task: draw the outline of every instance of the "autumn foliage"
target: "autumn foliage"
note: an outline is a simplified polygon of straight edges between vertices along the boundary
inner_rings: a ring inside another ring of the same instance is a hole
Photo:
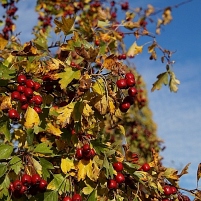
[[[152,118],[152,114],[149,108],[146,87],[142,77],[132,63],[136,57],[146,51],[150,54],[148,59],[153,60],[161,59],[162,63],[165,67],[165,71],[158,75],[156,81],[153,85],[152,91],[160,89],[163,84],[169,86],[170,91],[177,92],[180,83],[172,69],[174,62],[170,59],[173,52],[161,47],[157,42],[157,37],[162,27],[170,23],[172,19],[171,11],[175,6],[157,10],[150,4],[145,8],[132,8],[129,2],[89,0],[69,1],[38,0],[35,7],[38,16],[38,24],[33,27],[33,39],[23,44],[17,38],[22,35],[15,33],[17,14],[17,0],[0,0],[5,11],[0,39],[0,167],[0,200],[14,200],[75,201],[144,200],[166,201],[171,200],[189,200],[188,196],[184,195],[179,184],[180,177],[187,172],[189,164],[179,173],[176,169],[163,167],[161,159],[162,141],[158,138],[156,132],[157,128]],[[128,48],[125,43],[125,38],[132,35],[133,41]],[[53,41],[48,37],[54,34],[58,35],[59,41]],[[200,196],[198,189],[191,191],[198,200]],[[147,38],[147,43],[139,46],[141,38]],[[153,17],[156,12],[161,14],[161,18],[157,20]],[[155,33],[148,31],[153,28]],[[198,170],[198,181],[200,175]]]

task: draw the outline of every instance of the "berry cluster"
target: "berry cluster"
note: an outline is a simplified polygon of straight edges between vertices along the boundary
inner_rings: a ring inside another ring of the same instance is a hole
[[[15,101],[19,101],[21,105],[21,109],[24,110],[25,110],[31,105],[37,113],[41,113],[42,111],[41,107],[40,107],[43,101],[42,96],[38,95],[34,95],[34,91],[39,91],[37,90],[41,87],[40,83],[39,83],[27,78],[24,74],[20,74],[19,76],[18,74],[17,81],[18,85],[16,91],[13,91],[11,94],[11,99]],[[19,119],[19,115],[17,111],[15,109],[11,109],[10,111],[9,109],[9,114],[8,114],[10,119]]]
[[[75,155],[78,160],[84,159],[87,160],[93,159],[93,158],[95,155],[96,154],[94,149],[89,147],[91,146],[88,144],[84,144],[82,147],[77,149],[76,151],[76,155]]]
[[[134,102],[134,98],[137,94],[137,89],[134,87],[136,82],[135,83],[135,78],[133,74],[130,72],[131,73],[126,73],[125,78],[124,78],[117,80],[116,84],[119,89],[128,89],[128,96],[125,97],[123,101],[120,105],[120,110],[123,112],[127,112],[130,107]]]
[[[81,195],[77,194],[74,194],[72,197],[72,198],[69,196],[65,196],[62,201],[82,201],[82,199]]]
[[[4,38],[8,40],[9,38],[9,33],[11,33],[12,35],[14,24],[12,20],[13,19],[15,19],[15,14],[18,9],[15,5],[14,3],[15,2],[11,0],[10,3],[6,3],[1,5],[8,10],[6,10],[6,14],[5,25],[2,31],[3,33]]]
[[[118,60],[126,60],[127,57],[126,54],[122,54],[118,55]]]
[[[15,198],[19,198],[23,196],[24,195],[34,195],[38,193],[39,192],[45,192],[47,188],[47,181],[41,178],[40,175],[36,174],[35,174],[31,176],[27,174],[23,174],[25,175],[22,175],[21,180],[16,180],[11,183],[10,182],[9,190],[11,193]]]
[[[123,164],[120,162],[115,162],[113,163],[113,167],[117,172],[117,174],[114,179],[110,179],[108,180],[107,185],[108,189],[117,189],[119,184],[121,184],[125,182],[125,177],[123,173],[122,175],[123,168]]]

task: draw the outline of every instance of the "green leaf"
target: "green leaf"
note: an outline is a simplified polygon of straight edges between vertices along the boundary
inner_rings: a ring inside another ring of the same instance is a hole
[[[0,159],[8,159],[11,155],[13,151],[13,147],[9,145],[5,145],[7,144],[3,145],[0,145]]]
[[[47,143],[43,142],[43,143],[38,144],[34,150],[34,152],[45,154],[52,154],[53,153],[51,149],[50,148]]]
[[[62,17],[62,21],[60,21],[56,19],[55,18],[54,22],[59,29],[59,30],[63,31],[65,35],[69,35],[68,34],[72,28],[75,21],[75,17],[71,18],[66,18]]]
[[[158,80],[154,83],[152,89],[151,90],[152,92],[157,89],[157,90],[161,89],[161,88],[163,84],[166,85],[168,84],[168,72],[163,72],[165,73],[162,73],[157,76]]]
[[[13,156],[11,160],[10,161],[10,166],[13,171],[14,169],[14,171],[18,176],[19,173],[23,168],[22,160],[17,156]]]
[[[14,74],[16,74],[15,70],[11,69],[7,67],[1,63],[0,64],[0,81],[1,79],[4,80],[9,80],[15,77],[16,75]]]
[[[6,175],[4,180],[3,181],[0,185],[0,200],[2,200],[3,196],[8,196],[9,194],[8,187],[9,189],[10,181],[8,175]]]
[[[0,178],[6,173],[7,169],[7,164],[0,164]]]
[[[39,158],[41,166],[42,166],[42,174],[44,179],[47,180],[48,177],[49,179],[50,175],[50,174],[48,170],[54,169],[54,167],[52,163],[43,158]]]
[[[44,201],[58,201],[58,192],[56,191],[52,191],[50,192],[45,192],[44,195]]]
[[[75,122],[80,122],[81,120],[82,115],[84,107],[84,103],[82,102],[76,102],[74,107],[73,114],[73,118]]]
[[[1,134],[5,135],[6,141],[7,139],[10,143],[11,137],[11,136],[8,126],[8,122],[3,122],[5,123],[1,126],[0,124],[0,134]]]
[[[101,154],[101,152],[104,153],[108,151],[108,146],[102,143],[97,139],[95,140],[91,140],[91,143],[97,154]]]
[[[88,201],[92,201],[96,200],[96,198],[97,190],[94,190],[89,196],[87,200]]]
[[[89,185],[89,184],[85,184],[88,185],[82,189],[82,192],[86,195],[87,195],[91,194],[94,189],[94,188]]]
[[[27,130],[27,141],[29,146],[32,145],[34,137],[34,129],[30,129],[32,128],[28,129]],[[37,127],[37,126],[36,125],[36,127]]]
[[[81,77],[81,73],[80,70],[75,69],[68,67],[66,69],[65,67],[65,72],[59,73],[58,75],[60,76],[58,77],[62,79],[59,81],[61,89],[65,89],[68,85],[69,84],[70,84],[73,79],[77,79],[77,80]]]

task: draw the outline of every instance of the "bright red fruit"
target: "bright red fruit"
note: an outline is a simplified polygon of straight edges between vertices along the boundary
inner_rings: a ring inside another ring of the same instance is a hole
[[[115,175],[115,179],[117,183],[121,183],[125,182],[125,178],[123,174],[119,172],[118,172],[116,176]]]
[[[26,174],[25,174],[21,177],[21,181],[24,186],[30,186],[32,182],[32,177],[30,175]]]
[[[36,105],[33,109],[39,114],[42,113],[42,109],[40,107],[36,107]]]
[[[21,94],[20,99],[21,104],[22,103],[26,103],[27,101],[27,97],[23,94]]]
[[[71,197],[67,196],[65,197],[64,197],[62,201],[72,201]]]
[[[116,84],[119,89],[126,89],[127,87],[127,83],[126,79],[119,79],[121,80],[117,80]]]
[[[37,82],[34,82],[34,90],[37,91],[41,86],[41,84]]]
[[[123,102],[120,104],[120,108],[121,112],[127,112],[130,107],[131,106],[129,102]]]
[[[108,179],[107,186],[109,189],[117,189],[118,184],[117,183],[114,179],[110,179],[109,181]]]
[[[24,95],[29,98],[33,96],[33,90],[30,88],[25,87],[24,91]]]
[[[82,148],[78,148],[76,151],[76,155],[75,155],[78,160],[82,159],[83,155]]]
[[[128,90],[128,92],[129,96],[134,97],[135,97],[137,93],[137,89],[134,87],[130,87]]]
[[[90,150],[90,145],[89,144],[85,144],[82,146],[83,152],[87,152],[87,154]]]
[[[113,167],[117,172],[121,172],[123,169],[123,164],[120,162],[115,162],[113,163]]]
[[[20,180],[16,180],[13,182],[13,186],[16,191],[20,191],[22,187],[23,186],[21,181]]]
[[[28,89],[29,88],[34,88],[35,83],[34,82],[33,80],[29,79],[27,79],[25,83]]]
[[[38,95],[35,95],[33,98],[33,99],[35,103],[35,104],[40,105],[42,104],[43,100],[42,96]]]
[[[25,88],[25,86],[23,85],[19,85],[17,86],[17,90],[19,93],[23,93]]]
[[[21,74],[22,75],[18,75],[17,80],[17,82],[21,84],[25,83],[27,79],[25,75]]]
[[[134,74],[130,72],[131,73],[126,73],[125,78],[128,79],[135,79]]]
[[[41,178],[39,185],[39,190],[43,192],[46,190],[48,184],[46,180],[42,179]]]
[[[150,165],[148,163],[144,163],[141,168],[144,172],[148,172],[150,169]]]
[[[39,174],[36,174],[32,175],[31,181],[33,185],[39,185],[41,180],[41,178]]]
[[[23,104],[21,107],[22,110],[26,110],[27,109],[29,105],[26,103],[27,104]]]
[[[14,100],[19,100],[20,98],[20,93],[17,91],[13,91],[11,94],[11,98]]]
[[[163,187],[164,193],[166,195],[171,195],[172,193],[172,191],[171,186],[167,185]]]
[[[135,84],[135,79],[129,78],[130,79],[126,79],[127,86],[129,87],[133,87]]]
[[[20,194],[22,195],[26,193],[28,189],[27,186],[25,186],[23,185],[20,190]]]
[[[82,201],[82,199],[81,195],[77,194],[74,194],[72,197],[72,201]]]
[[[18,114],[17,110],[13,109],[10,109],[8,112],[8,117],[11,119],[19,119],[20,117],[19,112]]]
[[[177,192],[177,188],[175,186],[171,186],[171,188],[172,194],[176,194]]]
[[[9,191],[12,192],[16,191],[15,190],[13,184],[14,183],[10,183],[9,187]]]

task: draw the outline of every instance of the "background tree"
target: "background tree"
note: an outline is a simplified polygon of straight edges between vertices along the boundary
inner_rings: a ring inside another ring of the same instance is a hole
[[[6,10],[2,32],[0,39],[1,72],[0,83],[1,96],[0,101],[1,116],[0,123],[1,142],[0,149],[1,153],[0,175],[1,179],[0,192],[1,200],[71,200],[75,201],[88,200],[190,200],[187,196],[180,194],[178,182],[180,177],[187,173],[188,165],[179,173],[172,168],[163,167],[159,153],[161,141],[156,135],[156,126],[152,119],[152,115],[149,109],[145,83],[131,62],[133,58],[147,49],[150,54],[149,60],[156,60],[158,56],[166,68],[165,72],[157,76],[157,80],[153,85],[152,91],[161,88],[163,84],[168,85],[171,91],[176,92],[179,81],[172,70],[173,61],[171,61],[172,51],[162,48],[157,42],[156,37],[162,27],[172,21],[171,10],[175,6],[155,11],[154,7],[150,5],[146,8],[130,8],[129,2],[120,3],[115,1],[37,1],[36,10],[39,14],[38,23],[33,29],[33,40],[21,45],[17,35],[13,35],[17,9],[17,1],[2,1],[2,5]],[[157,22],[155,30],[156,34],[151,33],[148,28],[149,24],[155,22],[154,17],[155,12],[161,12],[161,18]],[[137,40],[128,49],[125,45],[124,38],[128,35],[132,35]],[[49,36],[54,34],[60,35],[58,41],[49,41]],[[142,47],[136,43],[143,38],[149,38]],[[190,191],[199,198],[199,190]]]

